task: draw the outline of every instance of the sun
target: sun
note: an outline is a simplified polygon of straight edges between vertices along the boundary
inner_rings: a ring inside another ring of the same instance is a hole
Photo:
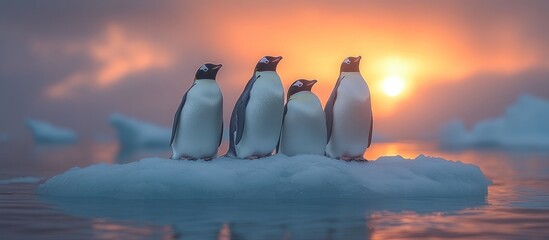
[[[397,96],[403,92],[405,86],[403,78],[399,76],[393,75],[384,79],[382,83],[382,89],[385,94],[391,97],[393,97]]]

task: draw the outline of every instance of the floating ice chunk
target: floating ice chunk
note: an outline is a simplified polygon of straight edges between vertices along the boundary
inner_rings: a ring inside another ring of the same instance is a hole
[[[60,144],[75,143],[78,138],[77,134],[73,131],[69,129],[53,125],[49,123],[37,120],[31,119],[26,120],[26,125],[30,130],[36,143],[43,144]]]
[[[110,116],[109,120],[111,125],[117,130],[118,140],[123,151],[131,151],[136,149],[159,148],[168,148],[171,134],[171,129],[170,129],[122,115],[122,114],[115,113]]]
[[[0,185],[15,184],[19,184],[23,183],[26,184],[30,184],[39,183],[42,179],[43,178],[34,177],[28,176],[30,177],[22,177],[7,179],[0,179]]]
[[[300,155],[292,157],[277,155],[272,157],[255,160],[245,160],[221,158],[210,161],[182,161],[157,158],[150,158],[127,164],[98,164],[83,168],[74,168],[48,180],[37,189],[40,194],[49,196],[128,199],[300,199],[325,199],[338,198],[353,199],[395,197],[443,197],[484,196],[490,183],[478,167],[473,165],[436,158],[426,157],[422,155],[413,160],[408,160],[399,156],[391,157],[383,157],[369,163],[347,162],[314,155]]]
[[[509,106],[503,116],[478,122],[471,131],[467,131],[463,123],[459,121],[454,121],[444,126],[440,133],[440,141],[443,146],[448,147],[494,147],[540,149],[549,149],[549,101],[529,95],[522,95],[516,102]]]

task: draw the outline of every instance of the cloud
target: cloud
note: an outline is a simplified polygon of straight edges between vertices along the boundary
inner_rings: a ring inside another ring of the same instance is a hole
[[[82,113],[103,117],[116,110],[164,124],[169,124],[182,94],[191,85],[196,68],[205,61],[223,63],[224,67],[219,76],[219,82],[224,94],[226,120],[259,58],[267,53],[285,56],[278,70],[285,86],[299,78],[314,78],[320,80],[313,90],[324,103],[333,88],[341,61],[349,55],[362,55],[364,59],[361,67],[372,92],[377,132],[392,139],[413,138],[434,132],[434,128],[452,118],[462,118],[467,125],[481,118],[495,116],[519,94],[542,92],[547,86],[549,32],[545,26],[548,19],[549,1],[540,0],[514,1],[510,0],[454,1],[419,0],[369,1],[346,0],[336,1],[282,1],[276,3],[246,0],[236,2],[222,1],[191,2],[187,1],[99,1],[80,2],[28,0],[0,2],[0,68],[0,107],[9,118],[0,119],[3,128],[17,128],[25,117],[36,116],[72,126],[80,132],[87,133],[109,130],[107,123],[82,117]],[[381,81],[395,72],[406,81],[406,88],[401,97],[388,99],[380,90]],[[45,99],[70,99],[70,101],[41,101]],[[536,74],[524,74],[534,70]],[[17,101],[17,109],[11,106]]]
[[[61,81],[46,88],[44,93],[48,98],[59,99],[71,97],[76,92],[85,88],[105,88],[127,79],[126,77],[133,74],[155,69],[165,68],[171,65],[172,61],[172,56],[165,50],[149,42],[137,38],[129,34],[125,29],[118,25],[112,24],[107,27],[99,38],[85,43],[67,43],[64,53],[67,55],[82,55],[91,60],[95,64],[89,69],[80,69],[70,74]],[[43,44],[38,44],[39,49],[43,49]],[[47,51],[41,50],[42,53]]]

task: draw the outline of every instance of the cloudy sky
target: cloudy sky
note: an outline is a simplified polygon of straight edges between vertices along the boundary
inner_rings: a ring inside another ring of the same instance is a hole
[[[501,114],[519,95],[527,93],[549,98],[549,30],[549,1],[473,0],[447,1],[415,1],[409,0],[387,1],[210,1],[39,1],[0,1],[0,133],[6,133],[17,139],[28,135],[22,122],[27,118],[36,118],[72,128],[88,138],[100,133],[112,133],[106,119],[112,112],[119,112],[169,127],[181,97],[191,84],[196,70],[204,62],[224,63],[217,78],[224,94],[224,109],[227,122],[234,103],[251,75],[256,62],[264,55],[280,55],[284,58],[277,69],[286,87],[299,78],[320,80],[313,90],[325,103],[337,78],[340,62],[348,56],[363,56],[361,71],[369,84],[373,100],[376,133],[395,139],[415,139],[433,136],[440,126],[453,119],[463,119],[469,125],[476,121]],[[389,96],[386,84],[389,78],[403,83],[402,92],[394,96]]]

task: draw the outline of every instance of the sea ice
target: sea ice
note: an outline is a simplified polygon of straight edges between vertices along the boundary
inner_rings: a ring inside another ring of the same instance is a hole
[[[69,129],[53,125],[49,123],[37,120],[31,119],[26,120],[26,125],[30,130],[33,136],[36,143],[43,144],[61,144],[72,143],[76,142],[78,138],[77,134],[73,131]]]
[[[314,155],[300,155],[292,157],[281,155],[255,160],[244,160],[221,157],[212,161],[193,161],[171,160],[159,158],[150,158],[127,164],[98,164],[82,168],[74,168],[49,179],[38,188],[38,193],[45,196],[80,198],[135,199],[355,199],[398,197],[450,197],[483,196],[487,193],[487,187],[491,183],[477,166],[448,160],[420,155],[414,160],[405,159],[399,156],[383,157],[369,163],[347,162]]]
[[[443,147],[497,147],[521,149],[544,149],[549,150],[549,101],[530,95],[523,95],[514,103],[507,108],[505,114],[500,117],[486,120],[476,123],[471,131],[467,131],[462,121],[454,121],[444,126],[440,133],[440,142]]]
[[[171,134],[171,129],[125,116],[118,113],[114,113],[109,118],[110,124],[117,130],[118,140],[123,151],[131,151],[136,149],[159,148],[168,148]]]

